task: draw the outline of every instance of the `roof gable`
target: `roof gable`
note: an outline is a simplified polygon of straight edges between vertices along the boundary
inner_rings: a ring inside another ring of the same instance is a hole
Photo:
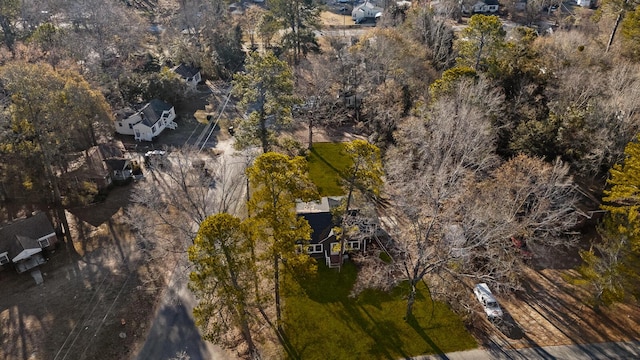
[[[111,159],[105,160],[106,165],[113,171],[120,170],[124,170],[130,161],[130,160],[122,158],[121,159],[113,158]]]
[[[143,108],[140,113],[141,113],[143,119],[142,122],[145,126],[152,127],[162,116],[163,112],[171,110],[172,106],[165,102],[161,100],[157,99],[153,99],[147,104]]]
[[[19,235],[33,239],[39,239],[55,233],[52,224],[44,212],[39,212],[32,216],[20,219],[7,224],[0,225],[0,246],[2,245],[5,239],[13,239],[17,235]]]
[[[195,67],[181,63],[180,65],[176,66],[173,70],[175,73],[186,79],[195,76],[198,72],[199,74],[199,69]]]
[[[314,244],[318,243],[325,238],[329,233],[333,226],[333,219],[331,214],[326,212],[321,213],[314,213],[300,214],[308,222],[312,229],[311,238],[311,243]]]

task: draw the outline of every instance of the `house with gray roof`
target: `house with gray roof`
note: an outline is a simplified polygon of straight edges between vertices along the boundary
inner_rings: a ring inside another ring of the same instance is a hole
[[[36,267],[46,262],[42,253],[43,249],[53,249],[57,239],[53,226],[45,213],[40,212],[28,217],[16,220],[12,222],[0,225],[0,266],[2,269],[13,266],[19,274]]]
[[[173,68],[172,71],[179,75],[181,79],[185,82],[190,89],[195,89],[198,83],[202,80],[200,71],[198,68],[182,63],[181,64]]]
[[[159,99],[155,99],[144,105],[138,112],[122,111],[116,114],[116,132],[120,134],[129,135],[134,135],[135,141],[152,141],[154,137],[158,136],[165,128],[174,129],[178,127],[174,121],[176,117],[175,110],[173,106]]]

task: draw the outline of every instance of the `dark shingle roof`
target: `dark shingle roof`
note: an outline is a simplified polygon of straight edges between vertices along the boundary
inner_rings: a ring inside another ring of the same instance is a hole
[[[499,4],[498,0],[483,0],[483,2],[487,5],[499,5]]]
[[[0,225],[0,252],[9,251],[22,247],[21,251],[28,248],[32,248],[34,243],[37,248],[39,247],[35,240],[55,232],[51,223],[44,212],[40,212],[32,216],[17,220],[11,223]]]
[[[98,147],[101,155],[103,159],[118,158],[122,158],[124,155],[122,149],[121,149],[115,144],[99,144]]]
[[[168,111],[173,107],[162,100],[156,99],[152,99],[142,110],[142,123],[150,127],[151,127],[161,118],[163,111]]]
[[[8,256],[12,259],[19,255],[23,251],[29,249],[42,249],[36,241],[36,240],[28,237],[19,235],[14,235],[14,241],[10,245],[8,251]]]
[[[312,229],[311,239],[310,244],[317,244],[327,236],[334,224],[333,225],[332,217],[331,213],[325,212],[320,213],[311,213],[301,214],[302,217],[307,220]]]
[[[113,158],[111,159],[105,160],[106,165],[113,171],[118,170],[123,170],[129,161],[128,159],[122,159],[124,158],[119,159]]]
[[[182,77],[186,79],[195,76],[199,71],[200,70],[196,68],[182,63],[173,69],[174,72]]]

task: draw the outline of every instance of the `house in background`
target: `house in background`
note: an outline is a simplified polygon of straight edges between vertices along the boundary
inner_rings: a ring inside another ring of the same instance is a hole
[[[125,181],[133,177],[133,165],[131,160],[125,156],[124,145],[119,140],[111,143],[106,143],[94,146],[82,152],[68,157],[68,167],[66,173],[59,175],[66,179],[73,186],[80,186],[79,183],[88,181],[94,183],[99,191],[107,188],[115,181]]]
[[[482,0],[477,2],[469,8],[463,4],[462,7],[462,12],[467,14],[472,13],[472,14],[481,13],[485,14],[488,13],[497,13],[499,9],[499,4],[498,0]]]
[[[45,213],[40,212],[31,216],[0,225],[0,265],[3,269],[7,267],[13,266],[19,274],[45,263],[46,260],[42,253],[43,249],[53,249],[57,239],[54,229],[51,223]]]
[[[82,152],[67,156],[68,162],[66,172],[59,175],[66,180],[72,187],[80,187],[82,182],[90,182],[95,184],[98,190],[107,189],[112,183],[112,179],[110,171],[104,161],[104,159],[98,146],[94,146]]]
[[[367,0],[364,3],[353,8],[352,13],[352,18],[355,22],[357,24],[371,19],[376,20],[381,17],[384,10],[383,8],[377,6],[373,3]]]
[[[134,135],[135,141],[152,141],[154,137],[158,136],[165,128],[176,129],[177,125],[174,121],[176,116],[174,107],[159,99],[155,99],[144,105],[138,112],[133,112],[127,109],[116,114],[116,132],[125,135]]]
[[[125,157],[126,150],[121,141],[113,141],[115,142],[101,144],[97,146],[101,156],[107,168],[110,172],[110,175],[113,181],[126,181],[133,177],[133,163],[126,155]]]
[[[133,178],[133,168],[132,164],[130,160],[125,158],[113,158],[105,160],[105,164],[111,172],[111,176],[114,181],[126,181]]]
[[[198,68],[194,67],[182,63],[171,70],[182,78],[190,89],[195,89],[198,83],[202,80],[200,71]]]
[[[307,221],[312,229],[311,239],[305,250],[300,244],[301,250],[306,251],[309,255],[317,259],[324,259],[326,265],[330,268],[334,268],[340,266],[340,244],[334,232],[333,228],[338,225],[334,220],[331,211],[341,204],[342,197],[322,197],[320,201],[304,202],[300,202],[296,204],[296,213]],[[362,237],[358,239],[350,239],[345,241],[345,254],[351,251],[365,251],[370,239]]]
[[[577,5],[582,7],[589,8],[591,7],[592,1],[590,0],[577,0]]]

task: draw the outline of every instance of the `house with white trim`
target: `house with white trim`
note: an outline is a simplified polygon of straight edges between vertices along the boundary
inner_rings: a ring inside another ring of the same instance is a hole
[[[175,110],[173,106],[159,99],[154,99],[143,106],[140,110],[136,112],[126,109],[116,114],[116,132],[125,135],[134,135],[136,141],[152,141],[154,137],[158,136],[165,128],[176,129],[177,125],[174,121],[176,117]]]
[[[172,71],[179,75],[182,80],[187,84],[188,88],[194,90],[199,82],[202,80],[200,71],[198,68],[182,63],[181,64],[173,68]]]
[[[384,9],[375,5],[375,4],[367,0],[364,3],[353,8],[352,13],[352,19],[358,24],[368,19],[377,19],[382,16]]]
[[[304,245],[299,245],[300,251],[305,251],[311,256],[319,260],[324,260],[326,265],[330,268],[334,268],[340,266],[340,241],[338,240],[333,228],[339,225],[333,218],[332,210],[340,205],[343,197],[322,197],[319,201],[303,202],[296,203],[296,211],[297,215],[302,217],[308,222],[312,229],[311,239],[309,243]],[[371,240],[370,238],[359,236],[361,237],[347,239],[345,242],[345,248],[344,255],[354,251],[365,251]]]
[[[46,260],[42,253],[44,249],[52,250],[57,240],[54,228],[44,212],[39,212],[28,217],[16,220],[12,222],[0,225],[0,269],[2,269],[13,266],[19,274],[45,263]]]
[[[499,4],[498,0],[482,0],[477,2],[468,9],[463,3],[462,8],[463,13],[471,13],[473,14],[480,13],[484,14],[489,13],[494,13],[498,12],[499,8]]]

